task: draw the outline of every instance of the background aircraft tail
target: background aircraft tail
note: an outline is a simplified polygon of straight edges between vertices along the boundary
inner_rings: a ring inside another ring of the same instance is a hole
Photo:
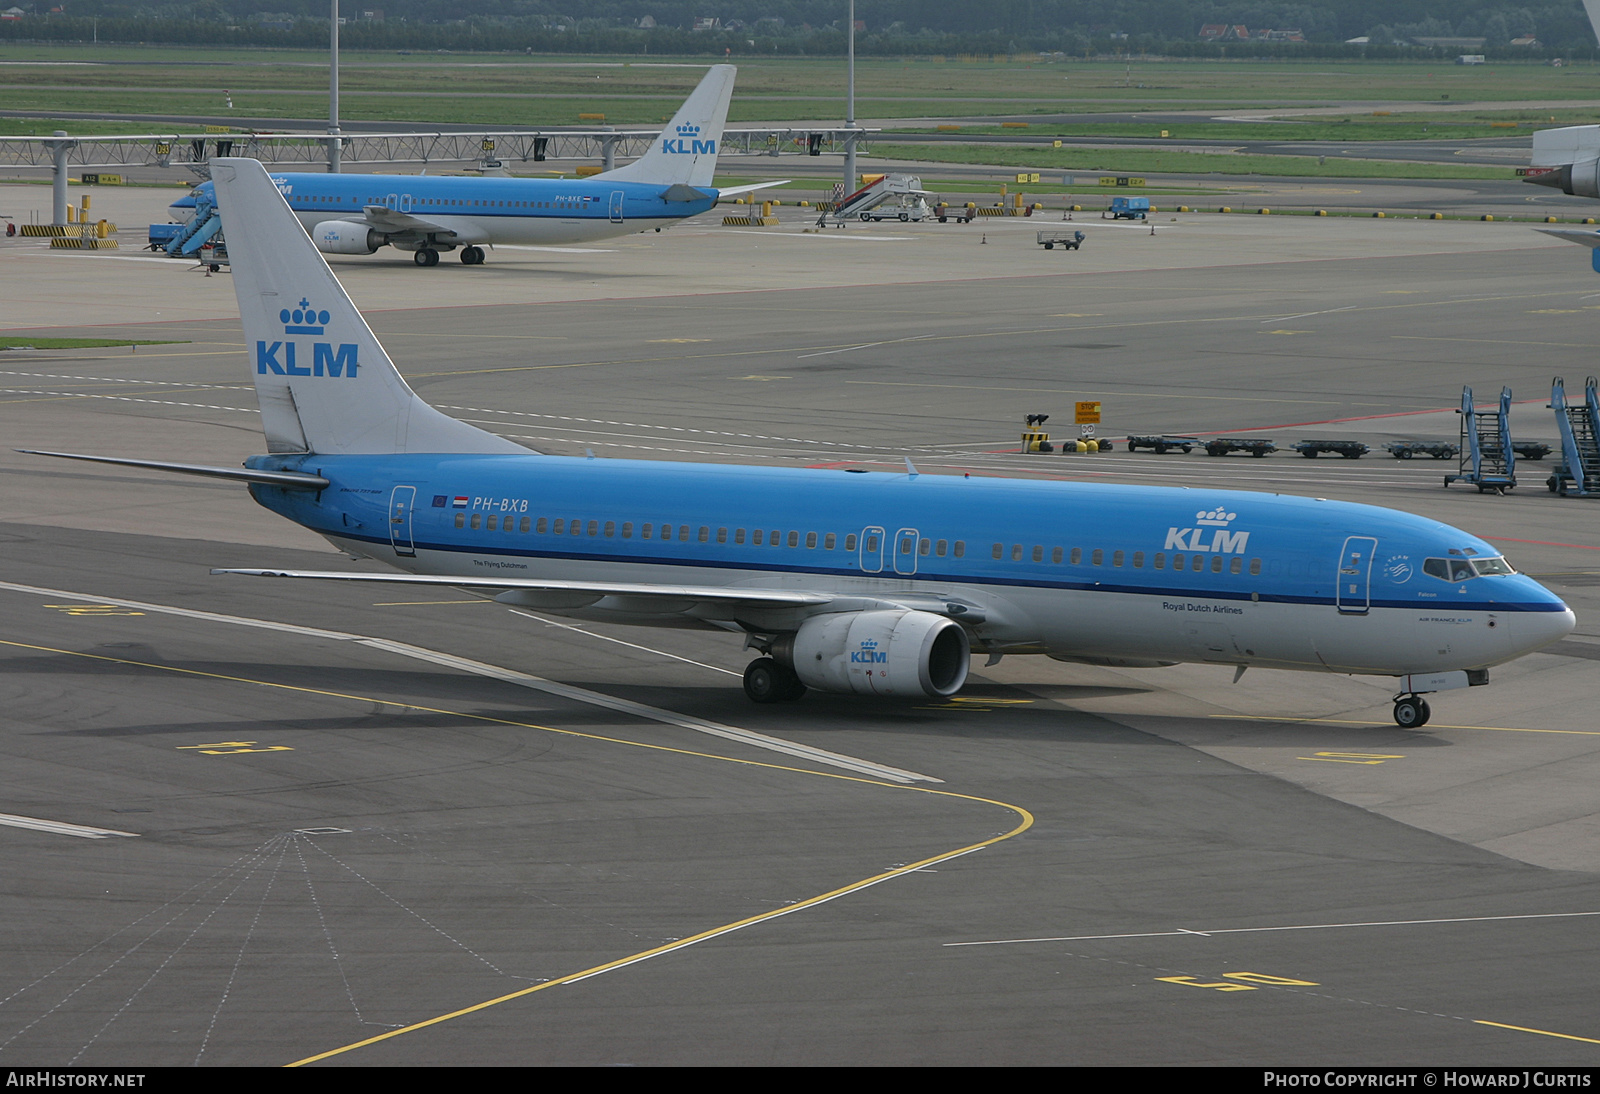
[[[735,82],[736,67],[732,65],[714,65],[643,156],[629,164],[594,177],[600,179],[645,183],[684,184],[696,187],[709,187],[713,180],[718,152]]]
[[[526,448],[452,418],[426,404],[407,385],[262,166],[252,159],[218,158],[211,163],[245,338],[269,453],[314,452],[325,454],[446,453],[529,453]]]

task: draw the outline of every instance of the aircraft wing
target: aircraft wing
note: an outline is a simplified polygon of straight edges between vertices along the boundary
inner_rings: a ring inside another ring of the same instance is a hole
[[[936,592],[911,593],[907,596],[874,596],[794,589],[555,580],[513,577],[462,576],[271,569],[217,568],[211,574],[312,579],[459,588],[498,598],[514,592],[585,595],[596,598],[613,597],[639,602],[639,611],[687,610],[693,606],[711,610],[703,614],[711,618],[733,618],[736,613],[763,610],[832,608],[839,611],[900,607],[941,614],[971,625],[983,622],[989,614],[983,606],[955,598],[943,598]],[[516,599],[507,597],[504,602],[516,604]]]
[[[379,205],[368,205],[364,207],[364,218],[377,230],[391,235],[411,232],[441,238],[446,237],[453,238],[457,235],[454,230],[439,224]]]
[[[1560,229],[1538,228],[1537,231],[1571,242],[1592,248],[1600,248],[1600,232],[1592,230],[1576,229]]]

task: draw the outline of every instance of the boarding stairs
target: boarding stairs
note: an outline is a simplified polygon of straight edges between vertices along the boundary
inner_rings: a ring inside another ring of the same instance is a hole
[[[1475,406],[1471,387],[1463,387],[1460,429],[1460,454],[1457,474],[1444,476],[1446,487],[1455,481],[1464,481],[1477,486],[1479,492],[1494,492],[1502,494],[1515,487],[1515,454],[1512,445],[1508,422],[1512,393],[1509,387],[1503,388],[1497,408],[1482,411]]]
[[[197,257],[201,247],[212,240],[221,229],[221,219],[211,199],[203,193],[197,193],[194,214],[181,231],[176,234],[165,246],[166,253],[180,257]]]
[[[1564,495],[1593,496],[1600,494],[1600,428],[1600,397],[1597,393],[1597,378],[1591,375],[1586,382],[1585,395],[1582,402],[1568,403],[1562,378],[1557,376],[1552,383],[1551,407],[1556,415],[1564,463],[1551,478],[1551,488]]]
[[[858,218],[893,197],[924,194],[919,176],[891,173],[879,177],[841,200],[825,215],[841,223],[846,220]]]

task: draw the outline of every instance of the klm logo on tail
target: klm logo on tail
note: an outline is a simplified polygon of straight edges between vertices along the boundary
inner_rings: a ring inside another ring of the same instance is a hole
[[[337,346],[325,341],[311,342],[312,360],[310,367],[297,363],[297,340],[286,339],[269,343],[258,339],[256,346],[257,375],[311,376],[355,379],[358,367],[358,346],[354,344],[341,344]],[[283,324],[286,335],[323,335],[331,317],[328,311],[315,309],[306,297],[293,309],[281,309],[278,317]]]
[[[716,140],[697,140],[701,128],[694,124],[684,124],[676,127],[678,138],[665,138],[662,142],[663,151],[672,154],[716,154]]]

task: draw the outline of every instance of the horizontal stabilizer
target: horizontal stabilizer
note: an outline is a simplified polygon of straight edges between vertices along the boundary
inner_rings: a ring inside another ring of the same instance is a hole
[[[133,467],[300,489],[321,490],[329,486],[329,481],[321,476],[304,473],[217,467],[213,466],[35,450],[16,449],[21,453]]]
[[[675,183],[662,193],[662,200],[669,202],[691,202],[712,199],[718,196],[718,191],[707,191],[681,183]]]
[[[727,198],[767,188],[782,185],[792,180],[785,179],[727,188],[718,188],[716,192],[719,198]]]
[[[1540,228],[1536,230],[1560,239],[1592,248],[1600,248],[1600,232],[1592,230],[1557,228]]]

